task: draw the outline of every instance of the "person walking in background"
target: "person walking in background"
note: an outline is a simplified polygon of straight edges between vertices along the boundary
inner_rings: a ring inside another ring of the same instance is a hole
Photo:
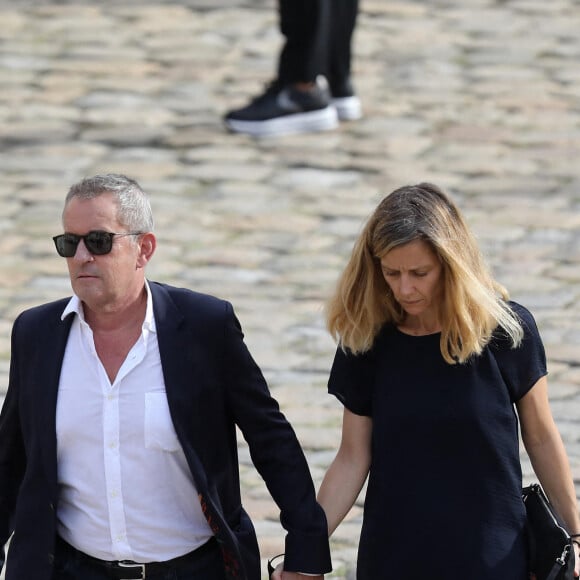
[[[364,227],[327,307],[327,324],[338,345],[327,388],[344,405],[342,437],[339,449],[321,484],[317,499],[326,511],[330,535],[345,517],[369,476],[357,562],[357,580],[528,580],[525,508],[521,498],[522,482],[518,436],[518,418],[524,444],[537,477],[571,534],[580,534],[576,496],[566,451],[550,411],[545,352],[534,318],[524,306],[508,300],[508,293],[489,272],[474,238],[454,202],[435,185],[426,183],[400,188],[383,199]],[[580,562],[575,542],[576,575]]]
[[[149,199],[135,181],[122,175],[97,175],[72,186],[66,198],[62,218],[64,233],[54,237],[56,251],[66,259],[74,296],[24,311],[13,324],[8,392],[0,415],[0,547],[4,547],[13,532],[7,557],[6,580],[105,580],[110,579],[259,580],[261,576],[259,551],[255,531],[241,501],[236,436],[237,425],[248,443],[252,459],[281,510],[282,525],[288,530],[286,544],[287,580],[302,578],[301,571],[320,579],[331,567],[325,514],[317,502],[307,463],[294,432],[279,409],[244,342],[242,331],[231,304],[218,298],[146,280],[145,270],[157,247]],[[0,549],[0,568],[4,563],[4,549]]]
[[[231,131],[245,133],[256,136],[272,136],[335,129],[339,120],[355,120],[361,117],[361,103],[354,90],[351,78],[351,45],[358,12],[358,0],[279,0],[280,29],[286,40],[279,58],[277,78],[269,85],[264,93],[255,98],[245,107],[231,111],[225,115],[225,124]]]

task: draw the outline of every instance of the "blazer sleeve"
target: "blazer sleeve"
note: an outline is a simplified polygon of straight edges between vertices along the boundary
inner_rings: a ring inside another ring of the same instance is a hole
[[[0,414],[0,570],[4,563],[4,548],[13,530],[13,517],[18,493],[21,483],[26,464],[26,455],[20,426],[18,404],[18,357],[17,332],[21,318],[19,317],[14,323],[11,342],[11,350],[12,354],[9,375],[9,384],[6,396]]]
[[[261,371],[249,352],[244,342],[241,327],[231,305],[227,303],[224,330],[223,372],[227,403],[234,418],[248,444],[251,457],[256,468],[263,478],[271,495],[281,510],[281,523],[288,532],[286,538],[285,570],[316,574],[326,573],[332,569],[330,555],[326,517],[322,508],[317,502],[314,486],[306,459],[293,429],[280,410],[278,404],[271,395]]]

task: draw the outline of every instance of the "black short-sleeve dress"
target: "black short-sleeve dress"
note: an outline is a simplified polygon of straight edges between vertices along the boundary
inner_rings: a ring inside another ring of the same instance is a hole
[[[521,496],[522,477],[519,456],[518,422],[514,405],[546,372],[545,352],[534,320],[526,308],[511,302],[524,327],[524,341],[515,350],[499,331],[481,355],[464,364],[451,365],[445,362],[440,351],[440,334],[410,337],[391,325],[383,328],[369,352],[356,356],[337,350],[329,381],[329,389],[351,412],[373,418],[372,456],[357,563],[357,579],[362,580],[527,580],[525,525],[525,512]]]

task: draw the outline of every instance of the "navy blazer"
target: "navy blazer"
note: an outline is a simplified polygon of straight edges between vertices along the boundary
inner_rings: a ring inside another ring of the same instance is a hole
[[[314,487],[305,458],[294,432],[270,394],[263,376],[243,341],[243,333],[230,303],[210,296],[151,282],[154,312],[167,397],[173,423],[196,485],[202,509],[220,545],[228,578],[260,580],[260,558],[255,530],[241,503],[236,434],[237,424],[248,444],[253,462],[281,511],[281,521],[286,531],[286,568],[309,573],[323,573],[331,570],[326,518],[322,509],[316,501]],[[62,321],[61,316],[68,298],[26,310],[15,320],[12,333],[9,385],[0,417],[0,546],[4,546],[12,534],[6,567],[6,580],[50,580],[54,555],[58,499],[55,418],[60,370],[73,315]],[[0,552],[0,565],[4,559],[3,548]]]

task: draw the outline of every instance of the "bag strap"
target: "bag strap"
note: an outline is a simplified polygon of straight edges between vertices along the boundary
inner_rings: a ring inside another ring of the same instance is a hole
[[[558,562],[555,562],[550,572],[546,578],[546,580],[556,580],[557,577],[562,568],[562,564],[557,561]]]
[[[557,558],[552,567],[549,574],[547,575],[546,580],[556,580],[557,577],[562,568],[565,564],[569,553],[571,548],[571,544],[567,544],[564,548],[564,550],[559,558]]]

